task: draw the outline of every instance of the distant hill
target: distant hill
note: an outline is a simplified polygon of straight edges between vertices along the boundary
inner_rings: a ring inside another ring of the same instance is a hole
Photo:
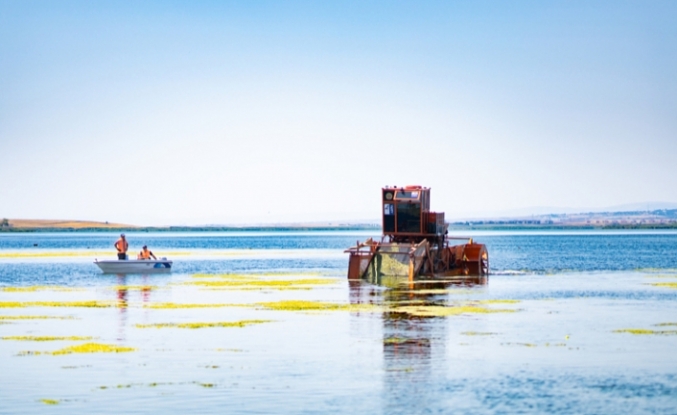
[[[0,232],[28,232],[71,231],[100,231],[121,230],[141,232],[211,232],[266,231],[319,231],[342,230],[363,230],[380,229],[380,224],[372,223],[368,224],[362,223],[357,224],[326,222],[279,224],[233,225],[176,226],[153,226],[149,227],[106,222],[67,220],[0,219]]]
[[[538,227],[571,227],[610,228],[638,229],[645,228],[677,228],[677,209],[657,209],[651,210],[616,211],[541,214],[519,217],[472,219],[452,222],[451,225],[457,227],[498,227],[515,226]]]
[[[137,228],[137,226],[131,225],[105,222],[70,220],[51,220],[29,219],[8,219],[6,223],[0,223],[0,227],[4,228],[27,229],[124,229]]]

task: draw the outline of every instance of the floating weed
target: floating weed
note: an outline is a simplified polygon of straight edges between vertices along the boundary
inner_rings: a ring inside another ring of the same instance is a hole
[[[56,405],[60,403],[60,401],[59,400],[51,399],[41,399],[38,401],[44,403],[42,404],[51,405]]]
[[[80,288],[61,286],[28,286],[24,287],[2,287],[1,290],[5,292],[25,292],[48,291],[59,291],[63,292],[84,291],[84,288]]]
[[[192,278],[214,278],[234,280],[248,280],[258,278],[258,276],[254,274],[213,274],[200,273],[196,274],[192,274]]]
[[[97,343],[87,343],[79,345],[67,347],[50,353],[48,354],[56,355],[60,355],[78,353],[118,353],[131,352],[136,350],[135,348],[122,346],[112,345]]]
[[[489,332],[480,332],[468,331],[466,332],[461,332],[461,335],[472,336],[485,336],[496,335],[499,333]]]
[[[677,269],[671,268],[639,268],[635,271],[651,273],[657,272],[655,273],[666,272],[672,272],[677,273]]]
[[[677,330],[661,330],[639,329],[621,329],[612,331],[615,333],[629,333],[635,335],[677,335]]]
[[[73,307],[96,308],[101,308],[114,307],[117,303],[110,301],[99,301],[94,300],[90,301],[72,301],[66,302],[44,301],[22,302],[0,302],[0,308],[15,308],[38,307]]]
[[[293,300],[286,300],[284,301],[258,303],[257,305],[266,309],[272,310],[291,311],[312,311],[339,310],[344,308],[348,305],[343,304],[313,301]]]
[[[677,282],[671,282],[667,283],[650,283],[649,285],[660,287],[665,287],[673,289],[677,289]]]
[[[135,348],[122,346],[112,345],[97,343],[87,343],[79,345],[67,347],[50,353],[50,354],[55,355],[59,355],[77,353],[118,353],[131,352],[136,350]]]
[[[383,308],[369,304],[345,304],[325,302],[298,300],[285,300],[283,301],[256,303],[256,306],[269,310],[282,311],[366,311],[379,311]]]
[[[136,328],[172,328],[193,329],[208,328],[223,327],[221,328],[230,327],[245,327],[251,325],[271,322],[271,320],[240,320],[242,321],[224,322],[205,322],[183,323],[167,323],[145,324],[136,324]]]
[[[201,308],[208,308],[231,307],[235,307],[248,306],[244,304],[230,304],[226,303],[214,304],[192,303],[152,303],[144,306],[145,308],[158,309],[178,309]]]
[[[215,287],[201,288],[201,290],[216,291],[269,291],[273,290],[280,291],[289,291],[308,290],[312,290],[314,287],[300,287],[294,286],[272,287],[262,286],[260,287]]]
[[[23,351],[18,353],[18,356],[37,355],[62,355],[80,353],[116,353],[131,352],[137,350],[134,348],[121,346],[96,343],[86,343],[80,345],[72,346],[54,351]]]
[[[193,278],[217,278],[221,279],[242,280],[260,279],[268,277],[293,276],[321,276],[326,274],[318,272],[269,272],[271,273],[253,274],[212,274],[200,273],[192,275]]]
[[[260,279],[248,281],[233,280],[229,281],[207,281],[201,280],[184,283],[187,285],[195,285],[205,287],[244,287],[258,287],[273,288],[295,286],[307,286],[335,284],[340,280],[336,279],[322,278],[320,279],[306,279],[284,280],[262,280]]]
[[[6,336],[1,338],[3,340],[28,341],[86,341],[94,339],[90,336]]]
[[[217,384],[193,381],[191,382],[160,382],[140,383],[120,384],[111,386],[103,385],[95,388],[100,390],[117,389],[125,389],[139,387],[148,387],[153,388],[161,386],[180,385],[190,385],[188,384],[198,385],[207,388],[212,388],[217,386]]]
[[[677,326],[677,323],[667,322],[668,323],[663,323],[655,324],[654,326],[662,327],[665,326]]]
[[[492,309],[475,306],[454,306],[450,307],[446,306],[404,306],[392,309],[391,311],[405,313],[413,316],[422,317],[439,317],[466,314],[478,314],[501,313],[512,313],[516,310],[502,309]]]
[[[383,340],[384,345],[385,344],[401,344],[405,343],[411,339],[404,338],[394,337],[390,337]]]
[[[14,321],[15,320],[45,320],[50,319],[69,320],[73,320],[77,318],[70,316],[63,317],[59,316],[51,316],[37,315],[33,316],[25,315],[20,315],[18,316],[0,316],[0,321],[10,320]]]
[[[386,369],[387,372],[403,372],[407,373],[415,371],[414,370],[414,368],[410,367],[406,367],[402,368],[396,368]]]

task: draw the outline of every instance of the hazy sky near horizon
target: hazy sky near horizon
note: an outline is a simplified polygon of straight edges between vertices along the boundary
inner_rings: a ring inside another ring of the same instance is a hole
[[[418,2],[380,1],[168,1],[120,2],[0,0],[0,216],[12,218],[85,219],[147,225],[255,223],[379,218],[381,186],[419,184],[432,187],[432,208],[453,217],[468,217],[538,206],[591,208],[650,201],[677,202],[677,1],[460,1]]]

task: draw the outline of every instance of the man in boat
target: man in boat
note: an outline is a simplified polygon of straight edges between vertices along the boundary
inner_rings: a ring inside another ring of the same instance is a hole
[[[149,251],[146,245],[144,245],[140,253],[138,254],[137,259],[142,260],[148,260],[152,257],[154,260],[158,260],[157,259],[150,249]]]
[[[127,258],[128,243],[126,240],[125,235],[124,233],[120,235],[120,238],[114,245],[117,250],[118,260],[126,260]]]

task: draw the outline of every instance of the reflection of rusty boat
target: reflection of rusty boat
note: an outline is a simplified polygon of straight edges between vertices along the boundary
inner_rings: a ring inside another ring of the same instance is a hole
[[[430,212],[430,188],[418,186],[386,187],[382,189],[383,235],[380,241],[368,240],[346,250],[349,255],[348,279],[366,279],[372,281],[379,281],[384,277],[406,277],[411,281],[420,276],[434,277],[457,276],[486,276],[489,272],[489,258],[485,245],[476,243],[470,238],[449,237],[443,212]],[[465,244],[450,245],[450,240],[467,240]]]

